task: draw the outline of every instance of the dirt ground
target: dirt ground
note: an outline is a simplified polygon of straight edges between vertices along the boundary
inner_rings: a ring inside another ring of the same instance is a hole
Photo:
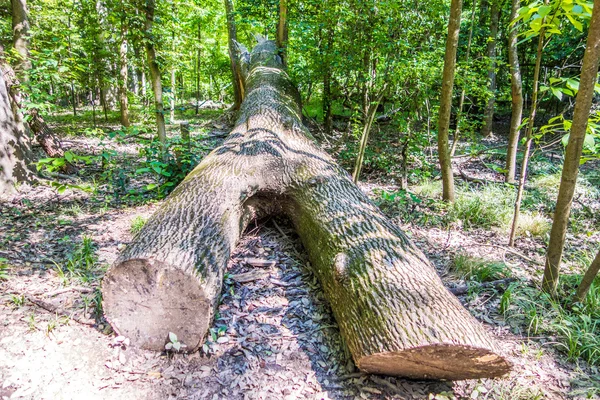
[[[193,354],[159,354],[130,347],[127,338],[117,337],[102,319],[94,319],[92,302],[99,280],[66,284],[55,267],[85,235],[94,241],[99,264],[104,268],[114,261],[120,250],[132,240],[131,222],[136,216],[149,217],[161,202],[132,207],[93,204],[89,194],[68,190],[60,195],[47,186],[23,187],[19,195],[0,203],[0,255],[10,267],[8,279],[0,282],[0,399],[427,399],[475,398],[488,399],[535,399],[586,398],[586,385],[599,377],[597,369],[565,362],[547,342],[514,335],[498,312],[499,296],[460,297],[464,304],[499,342],[501,350],[514,364],[514,371],[504,378],[450,382],[418,381],[363,374],[355,369],[341,342],[339,331],[299,242],[287,221],[275,219],[258,222],[251,226],[231,258],[216,319],[203,349]],[[502,242],[495,232],[481,232],[468,236],[460,232],[401,225],[428,255],[449,287],[459,284],[447,271],[451,256],[459,251],[495,256],[526,268],[531,264],[493,244]],[[526,257],[542,262],[536,252]],[[370,192],[378,185],[364,185],[365,191]]]

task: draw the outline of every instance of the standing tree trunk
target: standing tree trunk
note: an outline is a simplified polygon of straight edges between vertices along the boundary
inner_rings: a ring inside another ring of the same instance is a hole
[[[456,118],[456,127],[453,139],[452,148],[451,146],[450,157],[454,156],[458,143],[460,136],[460,124],[462,120],[462,117],[466,92],[463,84],[463,86],[459,102],[459,106],[458,111]],[[465,65],[468,65],[470,57],[470,53],[472,41],[474,27],[474,23],[477,0],[473,0],[471,19],[466,52],[465,59]]]
[[[462,8],[462,0],[452,0],[451,5],[450,16],[444,61],[443,78],[438,121],[438,153],[442,177],[443,187],[443,200],[450,202],[454,202],[455,195],[453,174],[449,149],[449,129],[451,113],[452,99],[456,60],[456,55],[458,43],[460,27],[460,20]]]
[[[232,73],[232,81],[234,92],[234,99],[233,110],[239,110],[239,109],[244,98],[244,89],[245,85],[242,74],[239,57],[237,56],[238,52],[236,47],[237,35],[234,11],[232,0],[224,0],[226,13],[228,36],[228,48]]]
[[[591,18],[587,42],[583,60],[579,86],[568,143],[566,150],[561,180],[548,247],[542,286],[543,290],[555,296],[559,278],[559,270],[565,239],[579,168],[588,122],[598,71],[598,66],[600,55],[600,11],[596,7]],[[594,0],[594,6],[600,8],[600,0]]]
[[[527,170],[533,137],[533,132],[537,108],[539,77],[544,44],[545,28],[541,28],[539,33],[533,81],[533,87],[531,109],[526,131],[526,135],[525,150],[522,163],[518,189],[514,209],[514,213],[509,240],[509,246],[514,246],[516,231],[518,227],[518,221],[520,213],[520,207],[526,180]],[[545,22],[545,16],[542,21],[542,27]],[[546,5],[549,0],[545,0]]]
[[[129,127],[131,124],[129,119],[128,100],[127,92],[128,72],[127,53],[128,49],[127,36],[127,26],[126,21],[121,20],[121,41],[119,55],[120,69],[119,90],[120,112],[120,118],[122,126]],[[124,19],[124,14],[122,18]]]
[[[0,195],[6,194],[10,194],[16,191],[16,184],[33,180],[36,177],[30,164],[30,144],[22,124],[19,124],[16,114],[20,112],[17,102],[11,94],[11,89],[13,82],[12,70],[5,67],[3,60],[0,66]]]
[[[493,121],[496,90],[496,46],[500,13],[499,0],[493,0],[490,12],[490,37],[488,38],[486,50],[488,61],[488,80],[490,96],[488,99],[484,113],[483,124],[481,132],[483,137],[489,137],[493,132]]]
[[[284,67],[287,65],[287,56],[288,32],[288,20],[287,16],[288,12],[288,7],[287,0],[279,0],[279,10],[277,30],[276,39],[276,46],[280,49],[279,54],[281,56]]]
[[[146,16],[145,25],[145,41],[147,56],[155,102],[155,110],[159,140],[161,144],[163,156],[166,150],[166,131],[164,115],[164,109],[162,95],[162,85],[159,67],[156,59],[156,55],[153,38],[152,29],[154,19],[155,5],[155,0],[147,0],[145,12]]]
[[[516,161],[523,107],[523,101],[522,84],[517,45],[518,28],[518,23],[508,30],[508,54],[511,78],[511,87],[512,109],[510,125],[510,130],[507,149],[506,166],[506,172],[505,179],[507,183],[514,183],[515,179]],[[514,21],[517,17],[520,6],[520,0],[512,0],[510,21]]]
[[[136,346],[162,351],[171,331],[192,351],[200,346],[212,320],[220,294],[225,269],[231,253],[248,223],[254,218],[282,212],[290,216],[308,253],[313,267],[340,328],[341,333],[358,367],[363,371],[420,378],[463,379],[503,375],[510,369],[509,363],[497,353],[490,335],[443,285],[430,262],[397,226],[390,222],[328,154],[319,149],[309,132],[303,125],[299,94],[276,56],[278,48],[273,41],[261,41],[250,56],[247,92],[235,127],[226,142],[203,159],[175,190],[106,274],[102,287],[105,316],[119,334],[129,337]]]
[[[32,66],[29,55],[29,28],[27,4],[26,0],[11,0],[12,6],[12,16],[13,44],[15,49],[19,56],[19,58],[15,64],[15,71],[20,82],[28,82],[28,73]]]
[[[592,263],[586,272],[577,290],[576,295],[576,301],[583,303],[591,286],[594,281],[600,270],[600,250],[596,256]]]
[[[334,36],[334,27],[332,21],[328,20],[326,23],[325,34],[326,45],[323,54],[323,98],[322,103],[324,122],[324,127],[326,135],[330,135],[332,131],[332,109],[331,82],[332,74],[331,55],[333,50]]]
[[[201,67],[202,47],[202,36],[201,23],[199,20],[198,25],[198,35],[197,40],[198,46],[196,56],[196,63],[195,67],[196,71],[196,102],[195,113],[197,116],[199,112],[200,100],[200,71]]]

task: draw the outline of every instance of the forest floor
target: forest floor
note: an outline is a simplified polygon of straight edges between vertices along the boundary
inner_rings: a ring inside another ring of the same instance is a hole
[[[496,278],[512,277],[522,287],[540,279],[548,221],[539,214],[525,210],[526,223],[515,249],[506,248],[506,230],[492,225],[502,210],[470,205],[468,210],[450,209],[431,200],[439,194],[440,181],[424,180],[408,192],[399,191],[390,178],[370,170],[361,186],[431,259],[448,288],[470,287],[458,298],[498,341],[501,351],[514,365],[514,371],[502,378],[449,382],[409,380],[359,373],[343,349],[338,329],[300,243],[287,220],[275,219],[254,222],[238,245],[229,264],[217,317],[202,350],[192,354],[155,353],[131,348],[127,338],[117,337],[102,318],[98,290],[104,272],[148,217],[162,204],[146,190],[149,177],[134,173],[142,165],[135,141],[111,139],[92,129],[89,136],[67,135],[72,125],[62,122],[54,127],[63,134],[65,147],[82,156],[113,150],[121,173],[111,175],[112,184],[102,183],[106,176],[96,164],[84,165],[77,179],[54,175],[61,184],[91,185],[91,192],[68,188],[61,193],[47,185],[21,186],[19,194],[0,203],[0,399],[164,399],[438,399],[467,398],[495,399],[592,398],[600,394],[600,374],[597,367],[569,356],[556,345],[558,339],[515,317],[523,311],[510,302],[506,288],[482,289],[481,270]],[[498,173],[489,168],[490,161],[480,155],[456,159],[456,168],[468,182],[459,187],[459,200],[487,190],[495,205],[504,201],[500,194],[475,180],[499,180]],[[595,251],[588,243],[598,242],[598,222],[591,217],[583,221],[567,252],[568,268],[577,269],[577,256]],[[205,150],[217,146],[228,126],[212,119],[220,112],[212,112],[192,121],[194,135],[210,138]],[[600,210],[597,192],[583,192],[581,212]],[[475,214],[493,219],[491,223],[468,217]],[[488,267],[472,267],[483,259]]]

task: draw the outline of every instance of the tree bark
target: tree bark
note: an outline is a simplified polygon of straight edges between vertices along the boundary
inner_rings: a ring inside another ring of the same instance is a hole
[[[523,108],[523,99],[521,73],[519,64],[517,44],[518,34],[518,24],[509,29],[508,36],[508,54],[511,78],[511,90],[512,106],[511,113],[510,130],[507,149],[505,182],[513,184],[515,180],[516,162]],[[520,0],[512,0],[510,21],[514,21],[517,17],[520,6]]]
[[[234,99],[233,110],[239,110],[239,109],[244,98],[244,92],[245,84],[242,75],[239,57],[237,56],[238,52],[236,48],[237,34],[234,10],[232,0],[224,0],[226,13],[228,36],[228,48],[230,59],[230,63],[232,74],[232,83],[234,91]]]
[[[496,44],[498,31],[499,19],[501,9],[499,5],[499,0],[493,0],[490,12],[490,37],[488,38],[486,50],[489,65],[488,66],[488,80],[490,96],[488,99],[484,113],[483,124],[481,132],[483,137],[487,137],[492,134],[495,99],[496,83]]]
[[[443,200],[450,202],[454,202],[455,195],[454,186],[454,181],[451,162],[451,158],[449,152],[449,129],[451,113],[452,99],[456,60],[456,55],[458,43],[460,27],[460,20],[462,8],[462,0],[452,0],[448,28],[448,32],[444,62],[442,89],[440,101],[438,124],[438,153],[443,185]]]
[[[587,131],[588,120],[598,73],[600,50],[600,12],[595,9],[591,19],[587,42],[582,65],[579,88],[576,99],[571,129],[565,155],[560,186],[554,216],[547,253],[546,262],[542,285],[543,290],[555,296],[559,277],[559,271],[568,223],[579,170],[580,160]],[[600,0],[595,0],[594,5],[600,8]]]
[[[586,272],[577,290],[576,295],[576,301],[583,303],[591,286],[594,281],[600,270],[600,250],[596,256],[592,263]]]
[[[32,180],[35,176],[30,164],[30,144],[22,124],[19,124],[15,114],[20,112],[11,94],[12,78],[11,76],[12,70],[5,68],[5,65],[0,64],[0,195],[15,193],[17,183],[26,182]]]
[[[146,38],[145,43],[147,56],[155,102],[155,110],[157,125],[158,137],[161,144],[163,153],[166,151],[166,131],[164,115],[164,110],[162,94],[162,85],[159,67],[156,58],[156,54],[153,39],[152,28],[154,20],[155,0],[147,0],[145,12],[146,16],[145,25],[145,32]]]
[[[120,118],[122,126],[129,127],[131,124],[129,119],[128,98],[127,94],[128,70],[127,53],[128,49],[127,36],[127,26],[126,21],[121,21],[121,41],[119,54],[120,70],[119,91],[120,113]]]
[[[28,73],[32,66],[29,55],[29,28],[27,4],[26,0],[11,0],[12,8],[13,45],[19,56],[14,68],[20,82],[28,82]]]
[[[531,109],[527,126],[526,133],[525,151],[523,157],[521,168],[517,197],[515,202],[513,220],[511,225],[511,229],[509,237],[509,246],[514,246],[515,239],[520,213],[521,202],[525,186],[528,164],[533,136],[533,132],[537,110],[537,106],[539,79],[543,51],[544,45],[545,29],[543,26],[539,32],[537,49],[536,54],[536,62],[534,72]],[[545,22],[545,16],[542,21],[542,26]],[[549,0],[545,0],[546,5]]]
[[[261,41],[251,53],[246,95],[235,127],[224,144],[211,153],[186,177],[108,271],[103,282],[103,304],[106,318],[118,333],[131,338],[133,343],[148,349],[163,350],[169,333],[173,331],[191,352],[199,347],[212,320],[221,290],[223,275],[232,250],[251,219],[275,213],[285,213],[290,216],[308,253],[314,270],[321,283],[345,341],[358,367],[363,371],[420,378],[462,379],[502,375],[510,369],[509,363],[495,351],[491,336],[444,286],[429,261],[398,227],[389,221],[352,181],[351,177],[320,149],[302,122],[300,96],[277,57],[277,47],[273,41]]]
[[[284,67],[287,65],[287,46],[289,37],[288,28],[288,5],[287,0],[279,0],[279,10],[277,30],[276,39],[276,46],[280,49],[279,54],[281,56]]]

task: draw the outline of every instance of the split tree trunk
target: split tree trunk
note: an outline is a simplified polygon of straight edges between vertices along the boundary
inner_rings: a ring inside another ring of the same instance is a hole
[[[106,274],[102,287],[105,316],[119,334],[130,337],[133,343],[148,349],[162,350],[171,331],[193,351],[199,347],[212,320],[221,290],[223,275],[231,253],[250,219],[274,213],[284,213],[290,216],[308,253],[347,345],[358,367],[363,371],[420,378],[460,379],[499,376],[509,371],[510,364],[496,352],[491,336],[444,286],[427,258],[368,198],[352,181],[351,177],[320,149],[302,122],[299,93],[283,68],[274,41],[261,41],[251,54],[246,96],[236,125],[226,142],[207,156],[175,190]]]
[[[233,109],[237,111],[240,107],[245,95],[245,81],[244,83],[241,70],[240,61],[236,55],[238,52],[236,48],[237,32],[234,11],[232,0],[224,0],[225,5],[228,35],[228,48],[230,59],[230,65],[232,73],[232,83],[234,91],[234,100]]]

